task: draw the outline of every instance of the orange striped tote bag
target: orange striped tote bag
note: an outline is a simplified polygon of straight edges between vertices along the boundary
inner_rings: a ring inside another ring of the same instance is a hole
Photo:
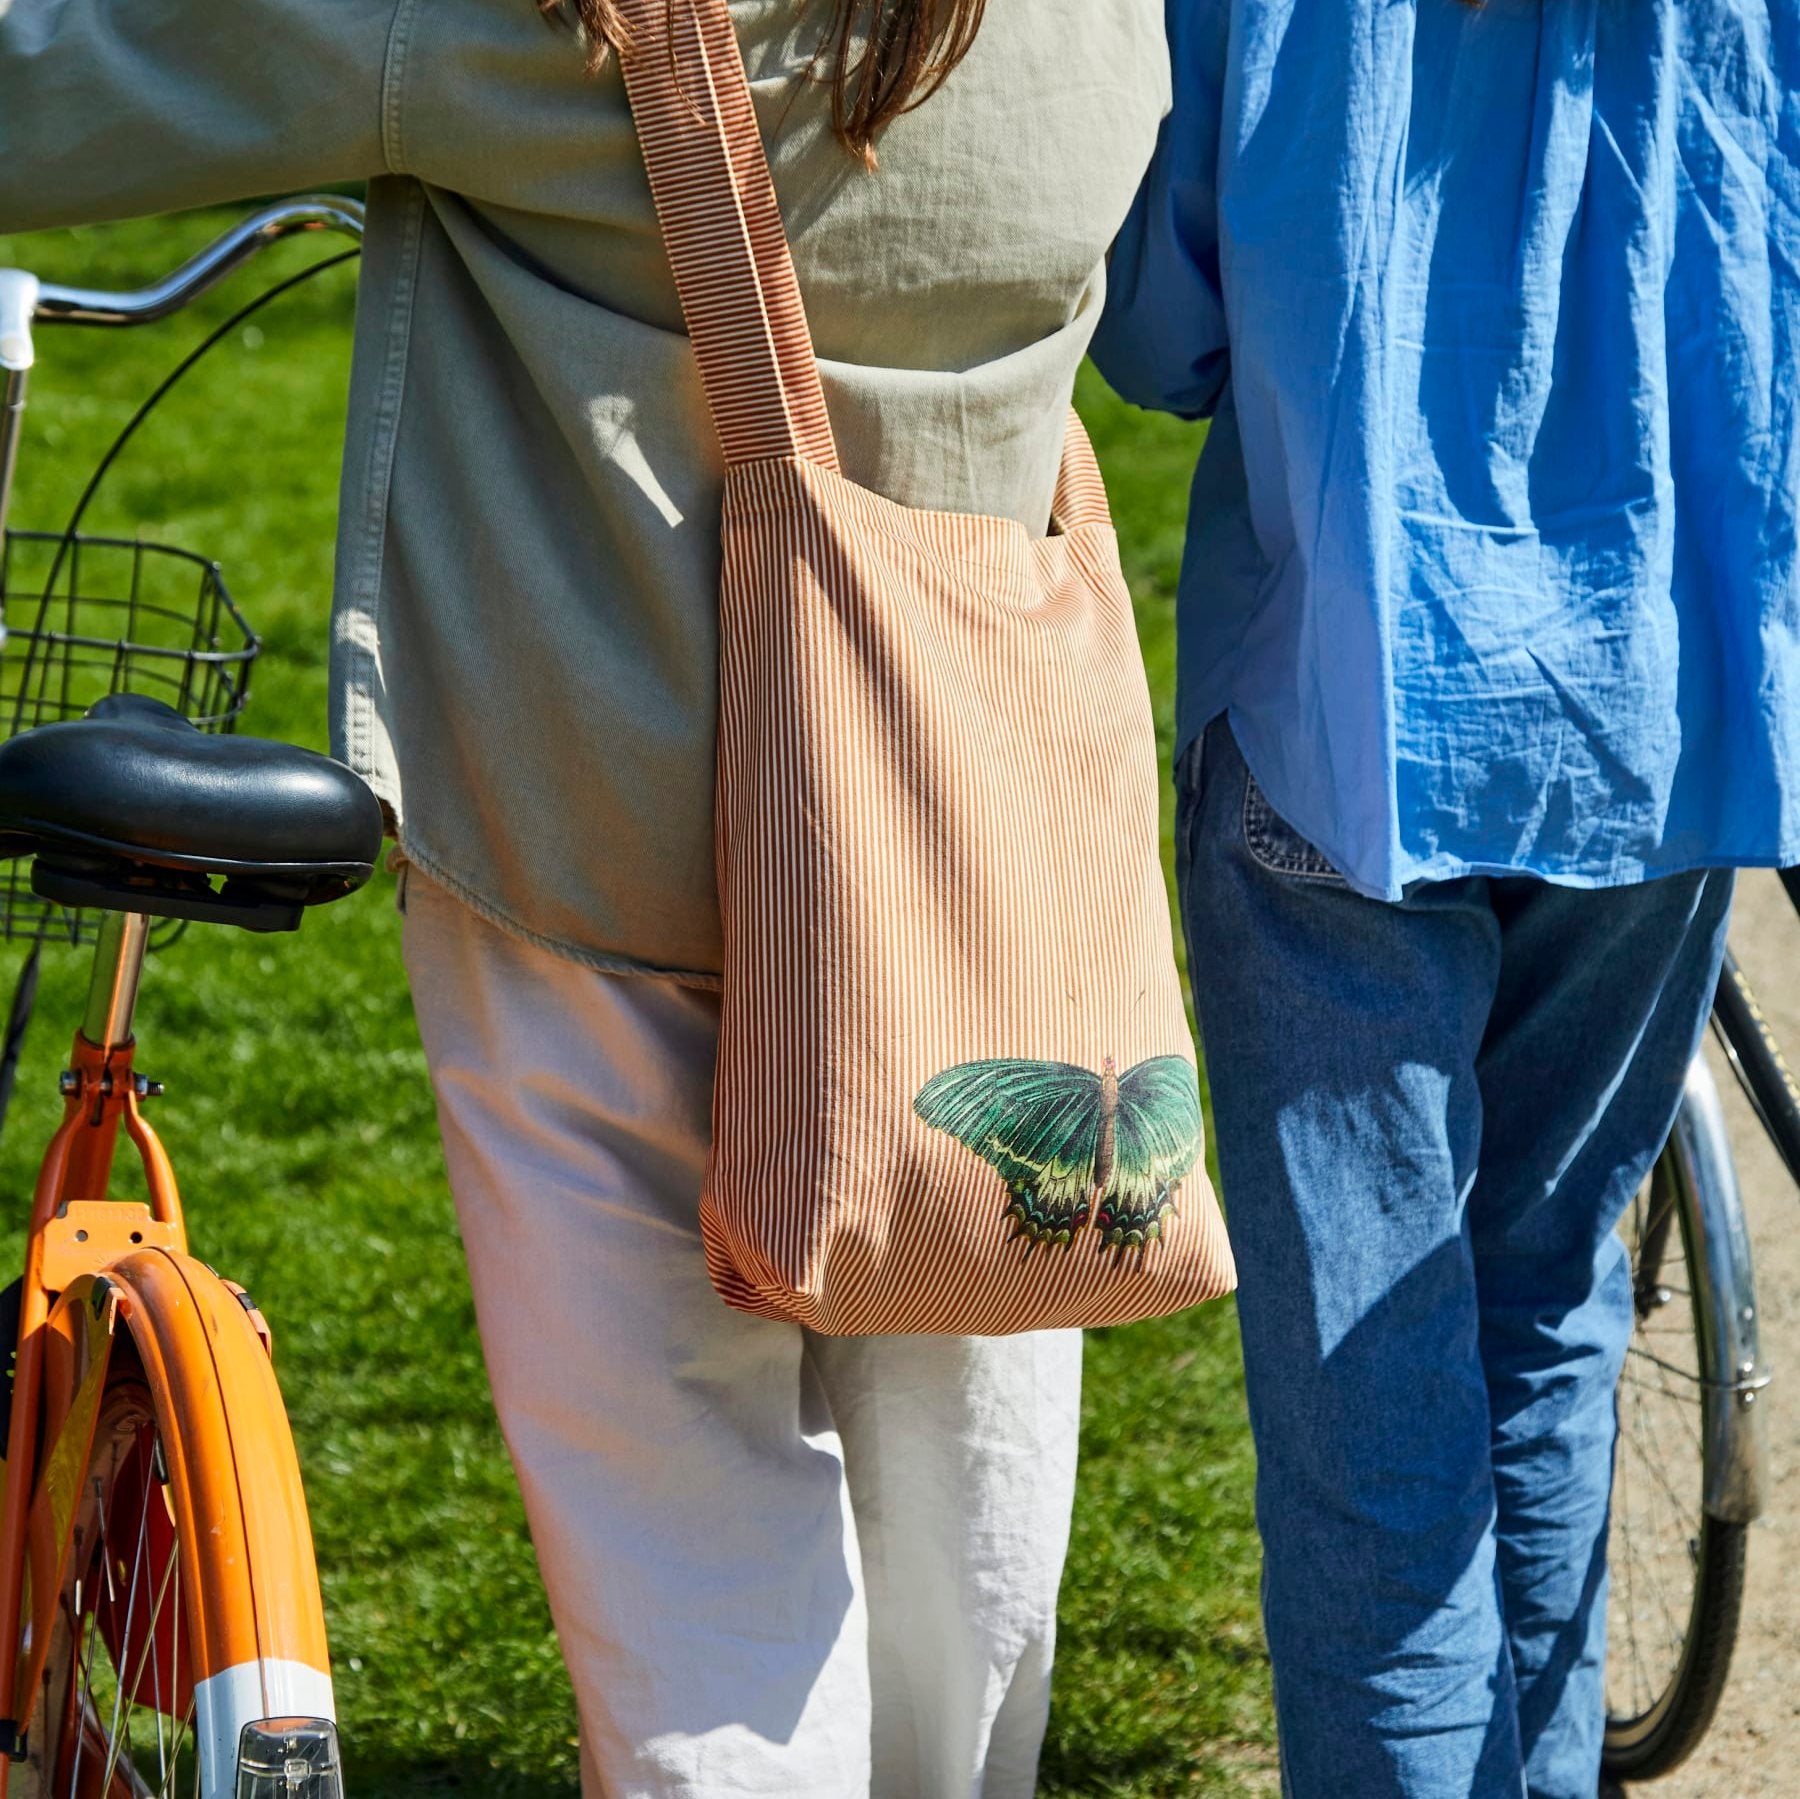
[[[628,0],[624,72],[662,229],[725,461],[717,852],[724,934],[723,1011],[710,1162],[700,1209],[711,1280],[730,1305],[830,1333],[994,1333],[1141,1319],[1224,1293],[1235,1279],[1225,1232],[1203,1165],[1198,1081],[1175,968],[1158,844],[1158,767],[1147,687],[1098,467],[1072,413],[1050,534],[1035,541],[1014,521],[911,510],[851,483],[841,473],[800,296],[726,0]]]

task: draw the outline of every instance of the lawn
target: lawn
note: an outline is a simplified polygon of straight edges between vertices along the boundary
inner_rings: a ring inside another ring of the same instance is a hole
[[[152,965],[140,1010],[141,1066],[169,1085],[155,1117],[177,1161],[197,1249],[252,1290],[270,1319],[314,1513],[353,1799],[393,1799],[440,1792],[574,1799],[575,1720],[483,1374],[425,1074],[399,963],[390,887],[384,876],[368,893],[311,916],[299,939],[195,928]],[[1228,1303],[1155,1324],[1092,1334],[1087,1349],[1082,1482],[1063,1604],[1057,1691],[1041,1791],[1051,1796],[1228,1794],[1272,1791],[1268,1678],[1255,1604],[1256,1555],[1235,1321]],[[214,557],[266,644],[245,729],[323,747],[330,564],[354,279],[353,265],[304,286],[234,333],[161,410],[104,487],[88,527],[182,545]],[[167,366],[261,285],[323,253],[312,244],[283,246],[188,316],[131,334],[43,330],[13,523],[56,530],[112,433]],[[1123,408],[1089,378],[1079,394],[1112,488],[1166,749],[1173,677],[1172,599],[1194,432]],[[0,1148],[0,1190],[12,1194],[0,1266],[15,1266],[38,1148],[58,1111],[56,1076],[86,976],[78,956],[48,955],[39,1011]],[[225,222],[220,214],[0,241],[0,261],[88,285],[130,285],[161,273]],[[0,1004],[20,954],[0,945]]]

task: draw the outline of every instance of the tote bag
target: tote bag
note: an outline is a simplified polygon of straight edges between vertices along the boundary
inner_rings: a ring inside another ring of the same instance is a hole
[[[724,947],[721,1033],[710,1158],[699,1213],[710,1278],[731,1306],[830,1333],[991,1333],[1136,1320],[1225,1293],[1235,1278],[1223,1225],[1203,1166],[1198,1081],[1176,973],[1158,845],[1158,766],[1148,691],[1102,483],[1081,425],[1071,412],[1049,535],[1035,540],[1016,521],[907,509],[842,475],[802,303],[726,0],[629,0],[623,70],[664,239],[725,462],[716,846]]]

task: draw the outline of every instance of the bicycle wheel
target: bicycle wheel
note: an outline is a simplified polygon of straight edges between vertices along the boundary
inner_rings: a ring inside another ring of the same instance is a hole
[[[258,1799],[341,1799],[331,1692],[313,1551],[290,1433],[264,1345],[237,1294],[196,1262],[157,1250],[126,1258],[107,1277],[123,1294],[92,1438],[73,1507],[71,1544],[56,1605],[24,1764],[15,1770],[11,1791],[28,1799]]]
[[[1610,1571],[1604,1770],[1615,1779],[1652,1780],[1685,1761],[1710,1725],[1726,1682],[1740,1617],[1748,1524],[1715,1516],[1705,1507],[1707,1406],[1721,1401],[1705,1326],[1707,1274],[1693,1211],[1697,1189],[1672,1142],[1619,1228],[1631,1254],[1636,1320],[1618,1391],[1618,1429],[1609,1545]]]

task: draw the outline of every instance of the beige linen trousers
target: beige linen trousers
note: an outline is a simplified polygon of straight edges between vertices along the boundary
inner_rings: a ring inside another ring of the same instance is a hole
[[[979,1338],[902,1336],[831,1339],[724,1307],[706,1278],[698,1215],[719,1017],[717,996],[672,984],[581,969],[500,929],[412,869],[403,871],[405,959],[431,1072],[489,1373],[580,1710],[586,1799],[1030,1799],[1048,1709],[1056,1604],[1075,1483],[1081,1344],[1074,1330]]]

